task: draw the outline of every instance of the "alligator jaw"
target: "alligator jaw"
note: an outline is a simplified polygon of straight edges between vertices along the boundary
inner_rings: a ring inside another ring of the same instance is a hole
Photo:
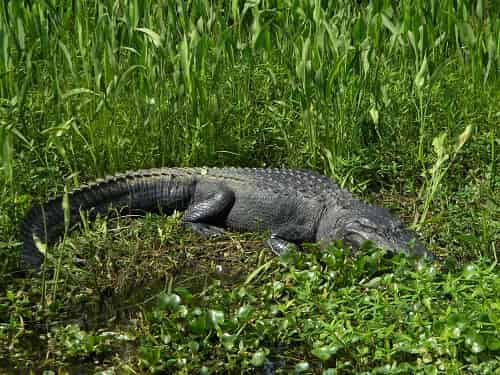
[[[349,225],[343,239],[346,243],[356,250],[360,248],[367,243],[371,243],[376,247],[380,248],[390,253],[395,253],[402,252],[408,255],[427,256],[428,254],[427,250],[423,244],[418,239],[414,233],[404,229],[391,233],[384,232],[385,227],[378,231],[366,230],[367,229]]]

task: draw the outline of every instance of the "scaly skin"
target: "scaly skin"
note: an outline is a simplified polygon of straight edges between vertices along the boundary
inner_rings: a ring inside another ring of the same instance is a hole
[[[155,211],[170,214],[175,210],[184,211],[183,223],[201,234],[220,234],[224,228],[240,231],[271,231],[267,243],[275,253],[280,253],[291,245],[305,242],[341,240],[358,249],[367,239],[377,246],[392,252],[401,251],[422,256],[430,256],[422,243],[418,241],[413,233],[405,229],[401,221],[384,209],[361,202],[331,180],[314,172],[284,169],[208,168],[163,168],[129,172],[106,178],[68,192],[69,210],[67,226],[71,227],[80,221],[80,211],[88,211],[90,220],[101,214],[105,214],[112,208],[128,212],[141,213]],[[42,204],[34,205],[27,214],[22,226],[23,256],[24,262],[36,268],[40,267],[44,257],[36,245],[36,241],[51,244],[61,235],[65,227],[62,195]]]

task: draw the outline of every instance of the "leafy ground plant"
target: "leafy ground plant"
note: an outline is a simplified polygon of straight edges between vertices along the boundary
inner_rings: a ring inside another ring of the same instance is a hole
[[[356,1],[283,0],[233,1],[42,0],[0,2],[0,372],[107,373],[242,373],[494,373],[498,367],[498,250],[500,246],[499,108],[500,96],[500,9],[494,1],[477,0],[405,1],[376,0]],[[440,260],[435,266],[404,258],[384,259],[374,248],[352,257],[338,246],[272,260],[259,238],[231,234],[225,239],[206,242],[179,230],[177,220],[150,216],[136,222],[123,218],[97,221],[49,249],[49,265],[42,278],[30,278],[20,264],[19,224],[30,205],[97,178],[126,169],[171,166],[282,166],[313,169],[337,179],[339,183],[368,201],[394,210],[407,224],[415,223],[427,246]],[[463,133],[460,151],[443,139]]]
[[[402,256],[388,258],[380,250],[368,248],[356,256],[337,246],[322,250],[312,246],[303,252],[289,252],[278,258],[270,258],[260,244],[262,239],[231,234],[206,246],[203,241],[183,232],[177,221],[158,217],[148,217],[144,222],[118,224],[106,235],[106,222],[101,221],[86,235],[72,236],[58,250],[48,270],[63,266],[57,280],[57,291],[49,276],[44,286],[40,278],[15,291],[8,286],[1,303],[3,355],[8,359],[9,368],[24,372],[31,367],[75,370],[138,373],[164,372],[173,373],[338,373],[426,373],[430,372],[492,374],[498,368],[500,316],[498,266],[485,258],[456,269],[442,271],[440,263],[432,264]],[[65,254],[79,248],[91,261],[77,267]],[[46,287],[45,302],[41,298]]]

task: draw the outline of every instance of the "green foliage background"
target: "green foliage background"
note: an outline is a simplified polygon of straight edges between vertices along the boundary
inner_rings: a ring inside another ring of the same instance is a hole
[[[444,259],[463,261],[486,258],[483,281],[495,275],[500,236],[499,126],[500,122],[500,5],[494,0],[391,1],[387,0],[354,1],[287,0],[263,1],[42,0],[38,1],[4,1],[0,6],[0,289],[2,296],[0,336],[16,348],[13,337],[22,337],[17,324],[25,312],[14,307],[25,300],[35,311],[47,302],[15,277],[19,266],[18,224],[31,204],[92,179],[123,170],[159,166],[283,166],[315,169],[338,180],[341,184],[370,201],[391,208],[421,232],[430,249]],[[361,354],[350,354],[348,361],[359,363],[358,371],[367,371],[386,362],[357,362]],[[467,355],[456,354],[450,371],[462,371]],[[72,301],[60,296],[52,301],[63,308]],[[369,351],[381,344],[377,341],[366,344]],[[418,355],[411,353],[410,362],[418,365]],[[385,360],[392,366],[399,361],[389,356]],[[482,300],[498,299],[498,291]],[[224,334],[212,328],[214,336]],[[142,367],[132,360],[134,369]]]

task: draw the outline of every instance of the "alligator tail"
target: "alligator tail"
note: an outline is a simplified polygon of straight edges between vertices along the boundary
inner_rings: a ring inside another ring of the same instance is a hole
[[[98,214],[106,214],[112,208],[129,213],[140,213],[158,211],[169,215],[175,210],[185,210],[189,204],[194,191],[196,180],[195,176],[188,173],[179,173],[177,169],[160,169],[144,170],[125,173],[105,178],[73,190],[67,194],[68,199],[67,220],[63,206],[64,196],[59,196],[41,204],[35,204],[27,213],[21,227],[21,238],[23,242],[22,259],[25,264],[38,269],[41,265],[44,257],[39,248],[41,243],[49,245],[54,243],[64,232],[65,227],[68,223],[70,228],[81,221],[80,211],[88,211],[89,220],[95,219]]]

